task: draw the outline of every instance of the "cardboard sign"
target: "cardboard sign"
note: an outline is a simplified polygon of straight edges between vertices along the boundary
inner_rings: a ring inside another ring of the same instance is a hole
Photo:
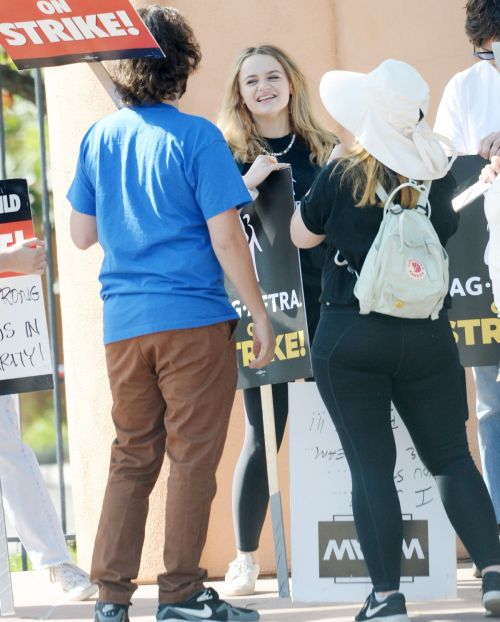
[[[289,224],[294,210],[291,168],[273,172],[259,187],[259,195],[255,202],[241,210],[240,215],[242,226],[248,241],[257,277],[276,336],[275,358],[262,370],[249,369],[249,364],[253,359],[252,318],[233,286],[226,279],[226,288],[231,302],[241,317],[237,332],[237,348],[239,371],[238,389],[291,381],[312,376],[309,343],[298,250],[291,241]]]
[[[450,261],[450,292],[452,299],[452,306],[449,312],[450,321],[459,350],[462,364],[466,366],[498,365],[500,358],[500,319],[493,301],[492,283],[489,274],[487,260],[489,237],[488,226],[484,211],[484,197],[481,195],[460,210],[460,223],[456,233],[449,241],[446,248]],[[457,194],[460,194],[475,183],[486,161],[479,156],[460,156],[451,169],[458,183]]]
[[[11,273],[0,273],[0,395],[49,389],[53,389],[53,375],[41,277],[33,275],[18,275]],[[0,180],[0,252],[15,243],[34,237],[27,182],[23,179]]]
[[[18,0],[14,2],[0,2],[0,43],[19,69],[59,65],[85,61],[89,62],[122,58],[130,58],[148,56],[158,58],[164,57],[163,52],[128,0]]]
[[[351,490],[351,477],[341,444],[330,417],[321,399],[315,383],[292,383],[289,388],[291,531],[293,600],[305,602],[341,602],[364,601],[372,587],[357,535],[352,513]],[[443,508],[435,482],[418,457],[411,439],[395,410],[392,411],[392,425],[398,453],[394,477],[402,508],[404,531],[401,554],[402,566],[401,589],[409,600],[450,598],[456,595],[456,537]]]

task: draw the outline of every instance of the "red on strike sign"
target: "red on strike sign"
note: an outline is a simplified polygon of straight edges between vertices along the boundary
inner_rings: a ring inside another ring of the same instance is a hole
[[[9,3],[4,0],[0,2],[0,42],[19,69],[58,65],[84,61],[95,61],[148,56],[160,58],[165,55],[128,0],[18,0]]]

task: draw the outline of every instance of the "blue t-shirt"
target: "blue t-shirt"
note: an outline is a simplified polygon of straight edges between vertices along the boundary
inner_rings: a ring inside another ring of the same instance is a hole
[[[108,343],[160,331],[209,325],[238,317],[228,300],[224,285],[223,272],[212,248],[206,220],[227,210],[249,202],[249,194],[222,135],[214,125],[203,118],[185,114],[166,103],[125,108],[99,121],[91,127],[82,140],[75,176],[67,196],[75,211],[96,217],[98,238],[104,252],[100,276],[102,298],[104,302],[104,342]]]

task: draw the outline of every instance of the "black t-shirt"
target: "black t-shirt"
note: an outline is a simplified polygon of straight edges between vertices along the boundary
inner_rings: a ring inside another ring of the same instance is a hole
[[[345,259],[351,267],[359,273],[373,241],[379,229],[384,210],[379,206],[356,207],[352,194],[352,188],[347,180],[340,181],[342,170],[341,165],[333,172],[336,160],[324,168],[317,177],[308,196],[302,202],[301,213],[304,224],[313,233],[320,235],[326,234],[327,252],[322,278],[321,302],[336,305],[359,305],[353,292],[357,277],[344,266],[338,265],[337,261]],[[458,228],[458,215],[453,209],[451,202],[456,185],[454,177],[449,173],[444,178],[432,182],[429,198],[431,209],[431,221],[443,246]],[[384,188],[388,194],[394,188]]]
[[[326,254],[326,243],[312,249],[300,249],[300,259],[310,341],[312,341],[320,313],[321,275]],[[295,200],[297,205],[307,192],[321,169],[318,165],[311,161],[309,148],[303,139],[298,134],[290,150],[285,154],[277,157],[278,162],[285,162],[291,164]],[[269,147],[268,152],[278,153],[286,149],[290,142],[292,134],[277,138],[265,138],[266,143]],[[252,163],[237,163],[242,175],[246,174]]]

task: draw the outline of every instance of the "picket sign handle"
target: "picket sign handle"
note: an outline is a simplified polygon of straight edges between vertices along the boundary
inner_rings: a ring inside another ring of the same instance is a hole
[[[123,107],[120,96],[113,81],[112,80],[109,74],[101,62],[89,62],[87,64],[97,78],[108,94],[117,108],[119,109]]]
[[[272,522],[279,597],[285,598],[290,596],[284,527],[280,489],[279,484],[274,409],[272,393],[272,385],[264,385],[260,387],[262,405],[263,423],[268,479]]]

